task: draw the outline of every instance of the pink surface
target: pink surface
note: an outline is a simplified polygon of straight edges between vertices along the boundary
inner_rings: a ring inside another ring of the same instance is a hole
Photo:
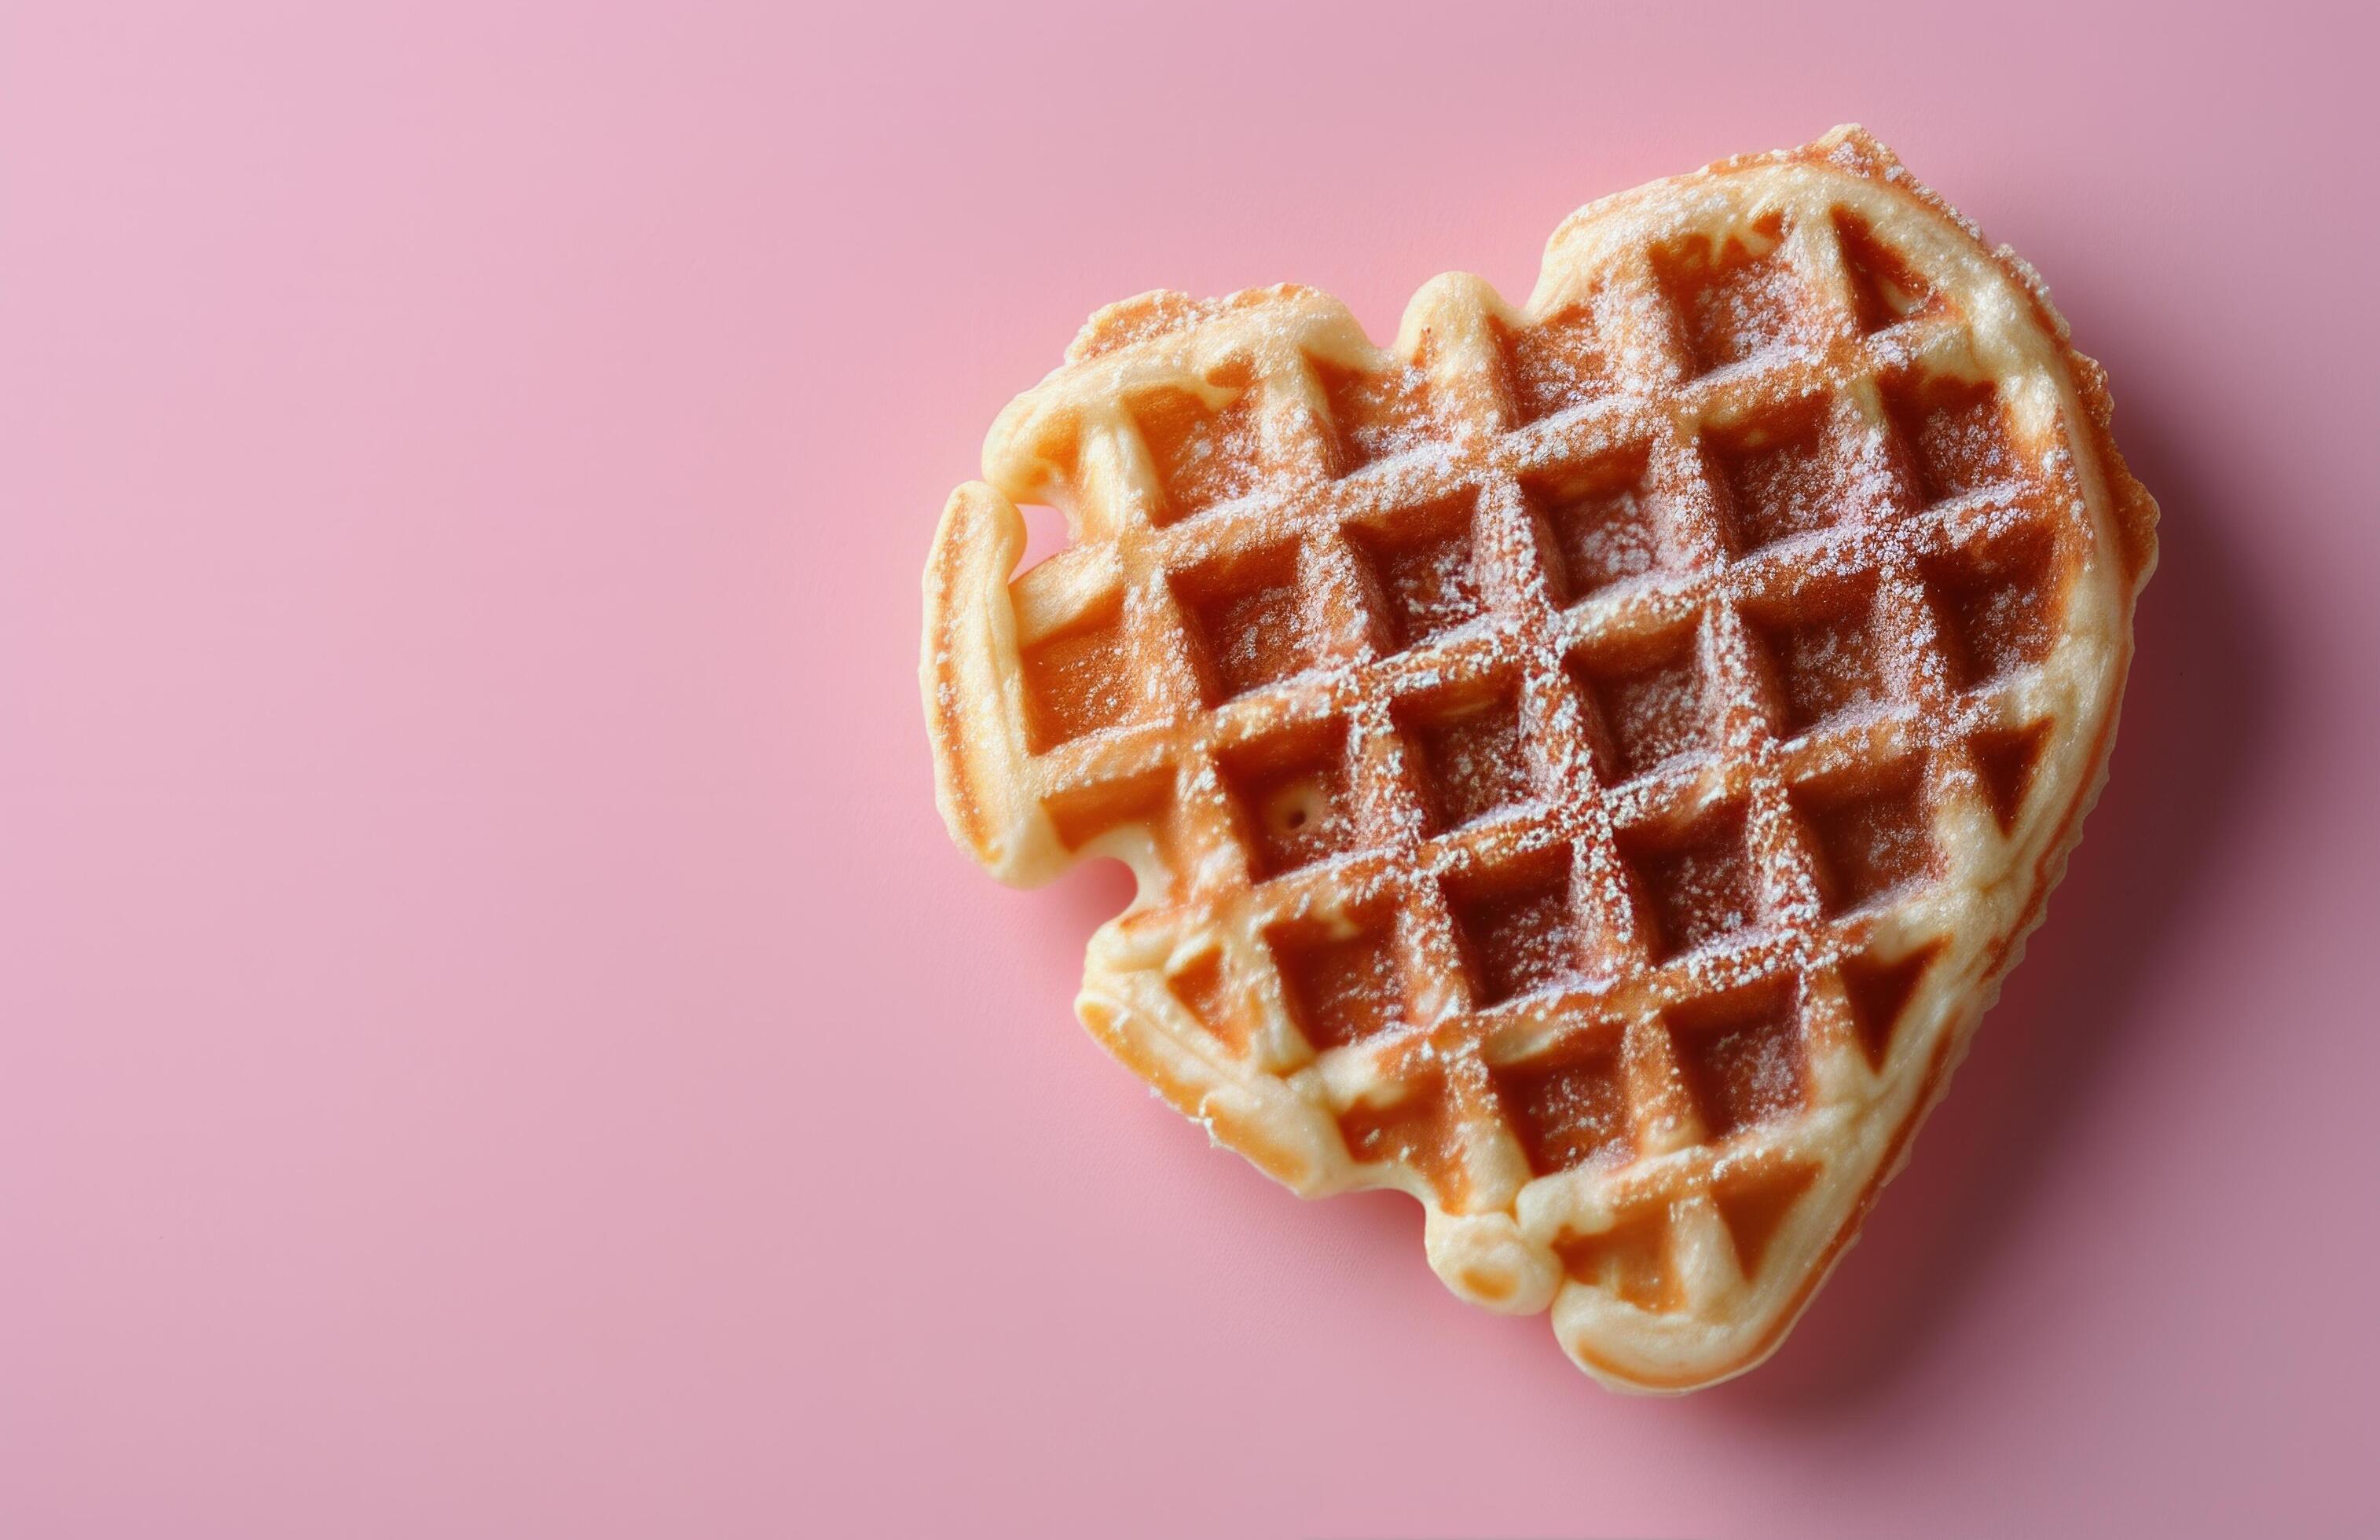
[[[2165,7],[1981,18],[1711,6],[1522,18],[1472,3],[1422,13],[926,15],[795,6],[45,6],[0,26],[0,1533],[14,1536],[1704,1534],[2373,1532],[2374,1216],[2374,510],[2368,36],[2264,5],[2212,24]],[[1145,1096],[1070,1019],[1081,941],[1125,890],[1112,870],[1017,895],[965,865],[937,822],[914,679],[917,574],[936,514],[1002,403],[1042,373],[1091,307],[1160,283],[1207,292],[1292,276],[1338,292],[1383,336],[1415,285],[1456,266],[1524,295],[1550,226],[1589,197],[1856,117],[2041,269],[2118,389],[2119,436],[2167,514],[2113,783],[2042,935],[1862,1244],[1779,1358],[1750,1379],[1679,1403],[1617,1400],[1575,1374],[1544,1326],[1463,1307],[1426,1269],[1413,1206],[1386,1194],[1301,1205]]]

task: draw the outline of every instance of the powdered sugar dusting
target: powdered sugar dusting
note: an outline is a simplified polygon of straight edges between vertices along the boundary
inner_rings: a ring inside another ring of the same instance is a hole
[[[1167,1072],[1245,1080],[1327,1121],[1318,1181],[1375,1180],[1390,1170],[1447,1214],[1508,1214],[1531,1178],[1605,1195],[1627,1182],[1726,1182],[1730,1162],[1789,1138],[1821,1084],[1815,1067],[1877,940],[1972,875],[1956,821],[1982,795],[2008,828],[2038,758],[2003,715],[2060,643],[2068,520],[2083,491],[2064,449],[2020,437],[2007,405],[2038,441],[2042,395],[1979,372],[1964,296],[1838,210],[1783,201],[1730,205],[1718,173],[1696,194],[1629,209],[1630,243],[1517,318],[1468,279],[1433,287],[1388,359],[1312,296],[1151,300],[1105,320],[1084,357],[1118,408],[1064,462],[1133,601],[1051,629],[1045,603],[1018,661],[1029,755],[1072,844],[1109,819],[1162,827],[1161,858],[1179,874],[1132,915],[1131,936],[1208,937],[1232,964],[1175,980],[1230,1061]],[[1847,137],[1779,167],[1829,157],[1871,179],[1902,175],[1866,140]],[[1038,438],[1068,443],[1051,407]],[[1658,1235],[1643,1267],[1670,1266]]]

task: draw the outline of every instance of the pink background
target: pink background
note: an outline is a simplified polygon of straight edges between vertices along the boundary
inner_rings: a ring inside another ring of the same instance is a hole
[[[1527,18],[1471,2],[1422,12],[923,12],[789,5],[16,6],[0,29],[0,1490],[8,1536],[1450,1534],[2371,1532],[2374,1281],[2374,559],[2370,44],[2277,6],[2117,13],[1648,6]],[[914,678],[918,572],[937,512],[1001,404],[1047,369],[1091,307],[1160,283],[1208,292],[1293,276],[1339,292],[1383,336],[1415,285],[1456,266],[1524,295],[1550,226],[1587,198],[1857,117],[2041,269],[2118,387],[2120,437],[2167,514],[2113,783],[2044,932],[1862,1244],[1778,1360],[1748,1380],[1679,1403],[1618,1400],[1576,1375],[1544,1326],[1465,1308],[1424,1267],[1415,1208],[1387,1194],[1301,1205],[1148,1098],[1070,1019],[1081,941],[1125,891],[1112,869],[1014,894],[964,863],[938,824]]]

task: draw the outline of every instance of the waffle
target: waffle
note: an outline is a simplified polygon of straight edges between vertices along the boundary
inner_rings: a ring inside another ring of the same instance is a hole
[[[952,495],[927,570],[922,678],[943,814],[958,843],[1003,880],[1035,884],[1089,856],[1128,862],[1138,893],[1089,943],[1078,1015],[1110,1051],[1218,1140],[1303,1194],[1393,1186],[1424,1205],[1428,1261],[1456,1294],[1501,1312],[1549,1311],[1560,1343],[1589,1374],[1625,1389],[1686,1390],[1747,1369],[1777,1346],[1900,1163],[2058,879],[2105,770],[2131,647],[2131,609],[2154,561],[2155,509],[2112,445],[2104,372],[2074,350],[2035,273],[1915,182],[1872,137],[1845,127],[1802,150],[1742,157],[1590,205],[1559,226],[1524,308],[1457,273],[1424,286],[1386,353],[1327,295],[1282,285],[1207,301],[1156,292],[1094,315],[1058,370],[1004,411],[986,442],[985,479]],[[1026,537],[1018,502],[1062,508],[1073,543],[1013,578]]]

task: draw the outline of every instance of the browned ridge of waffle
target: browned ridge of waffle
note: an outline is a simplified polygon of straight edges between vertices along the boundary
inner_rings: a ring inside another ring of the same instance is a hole
[[[1094,317],[1061,370],[1002,417],[979,482],[953,494],[927,576],[925,686],[945,812],[959,842],[1007,879],[1038,881],[1086,855],[1121,855],[1141,879],[1135,905],[1093,939],[1079,1013],[1104,1044],[1214,1135],[1304,1193],[1393,1184],[1426,1205],[1431,1262],[1457,1292],[1500,1309],[1552,1309],[1563,1346],[1600,1378],[1634,1388],[1686,1388],[1742,1370],[1776,1345],[1889,1175],[2055,881],[2106,761],[2155,515],[2108,440],[2107,393],[2026,268],[1993,251],[1864,134],[1844,129],[1801,152],[1738,160],[1589,207],[1556,232],[1536,296],[1514,312],[1475,278],[1440,278],[1417,296],[1393,353],[1376,350],[1335,300],[1286,286],[1202,303],[1154,294]],[[1010,581],[1024,536],[1016,499],[1063,506],[1075,543]]]

